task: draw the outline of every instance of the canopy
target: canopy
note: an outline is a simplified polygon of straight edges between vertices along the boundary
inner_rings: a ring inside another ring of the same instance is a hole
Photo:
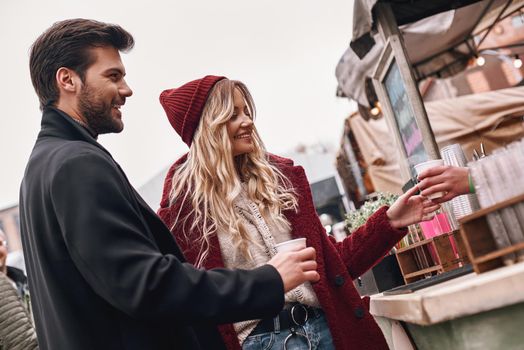
[[[447,0],[427,1],[421,1],[397,2],[373,0],[355,0],[353,11],[353,34],[351,46],[357,55],[361,58],[368,52],[373,42],[370,33],[376,29],[374,21],[375,7],[378,2],[389,2],[396,21],[399,26],[415,22],[442,12],[460,8],[467,5],[481,1],[479,0],[451,1]]]
[[[474,41],[474,36],[508,15],[524,6],[524,0],[485,0],[481,1],[415,1],[408,4],[404,3],[391,2],[391,7],[400,26],[409,59],[412,65],[417,81],[432,75],[443,78],[456,74],[466,67],[469,59],[476,53],[477,42]],[[365,78],[372,75],[384,45],[380,36],[372,33],[375,24],[373,16],[377,0],[356,0],[354,8],[353,41],[340,60],[335,72],[338,82],[338,94],[354,100],[365,107],[369,105],[364,89]],[[442,12],[441,11],[451,8],[453,4],[458,4],[459,9]],[[418,21],[411,23],[412,19]]]

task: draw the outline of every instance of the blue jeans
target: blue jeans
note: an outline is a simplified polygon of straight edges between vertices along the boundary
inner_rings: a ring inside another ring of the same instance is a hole
[[[310,319],[302,326],[296,328],[296,334],[290,337],[286,344],[286,350],[305,350],[309,349],[307,340],[304,335],[310,340],[312,350],[334,350],[331,334],[323,312],[319,311],[316,316]],[[290,329],[276,331],[258,334],[247,337],[242,346],[242,350],[284,350],[284,340],[292,333]]]

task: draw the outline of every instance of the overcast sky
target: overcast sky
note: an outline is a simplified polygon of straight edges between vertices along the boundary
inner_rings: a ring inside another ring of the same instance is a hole
[[[27,160],[40,127],[41,114],[30,80],[28,66],[29,47],[39,34],[56,21],[74,17],[90,18],[119,24],[132,33],[136,42],[135,49],[122,57],[127,70],[127,80],[134,93],[123,108],[124,131],[119,134],[101,136],[99,140],[120,164],[134,186],[138,187],[171,163],[187,149],[168,122],[157,98],[161,91],[208,74],[222,75],[245,82],[254,96],[258,114],[256,124],[268,149],[274,153],[286,153],[299,144],[329,143],[338,144],[342,132],[343,120],[356,107],[347,100],[336,97],[335,66],[350,41],[353,2],[349,0],[314,1],[310,0],[267,0],[263,1],[235,0],[180,1],[62,0],[0,0],[0,68],[1,72],[0,95],[2,110],[0,129],[1,168],[0,173],[0,208],[17,203],[19,186]]]

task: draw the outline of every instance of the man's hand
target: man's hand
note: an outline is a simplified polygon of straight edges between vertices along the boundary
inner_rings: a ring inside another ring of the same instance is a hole
[[[432,200],[436,203],[442,203],[450,200],[457,196],[469,193],[469,169],[464,167],[448,166],[437,166],[422,172],[418,177],[420,190],[422,195],[427,197],[436,192],[444,192],[445,196]]]
[[[440,205],[433,202],[429,199],[420,195],[414,195],[418,190],[418,185],[413,187],[397,199],[390,207],[387,211],[386,214],[390,221],[391,226],[395,228],[400,228],[423,221],[432,219],[435,214],[435,211],[440,208]]]
[[[278,253],[267,263],[275,267],[280,274],[283,281],[285,293],[307,281],[316,282],[321,278],[316,270],[317,264],[315,260],[316,256],[315,248],[308,247],[303,249],[296,251]]]

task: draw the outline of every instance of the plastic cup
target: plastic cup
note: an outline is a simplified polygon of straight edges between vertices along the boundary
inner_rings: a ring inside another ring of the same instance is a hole
[[[291,240],[289,240],[278,244],[277,243],[275,247],[277,251],[278,252],[284,252],[300,250],[304,248],[306,248],[306,238],[299,238]]]
[[[443,166],[445,162],[441,159],[437,159],[435,160],[431,160],[421,163],[415,165],[414,167],[417,174],[418,175],[419,175],[425,170],[438,166]],[[430,199],[435,199],[444,196],[444,192],[437,192],[429,196]]]

